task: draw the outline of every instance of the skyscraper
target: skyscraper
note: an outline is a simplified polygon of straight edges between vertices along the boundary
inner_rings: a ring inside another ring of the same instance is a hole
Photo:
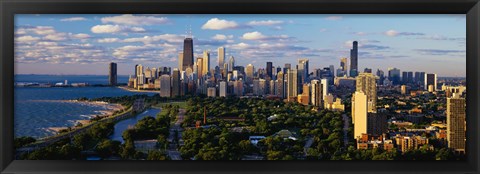
[[[203,73],[202,73],[204,68],[203,65],[204,67],[203,59],[202,57],[198,57],[196,63],[196,68],[197,72],[196,73],[199,78],[202,78],[203,77]]]
[[[352,49],[350,51],[350,60],[351,58],[350,65],[350,76],[352,77],[356,77],[358,73],[358,42],[354,40]]]
[[[347,66],[348,68],[348,61],[347,63],[348,59],[346,58],[341,58],[340,61],[340,66],[337,71],[337,76],[341,76],[339,77],[346,75],[347,75],[348,70]]]
[[[180,96],[181,94],[181,85],[180,76],[180,72],[178,68],[174,68],[172,75],[172,95],[173,97]]]
[[[432,74],[428,73],[430,74],[425,74],[424,82],[424,86],[425,90],[428,90],[428,86],[431,85],[433,85],[433,89],[435,89],[432,91],[436,91],[438,89],[437,86],[437,76],[436,74]]]
[[[165,75],[160,76],[160,96],[163,97],[171,97],[171,79],[169,75],[163,74]]]
[[[178,68],[180,71],[184,71],[183,66],[183,52],[180,52],[178,56]]]
[[[303,84],[307,82],[308,81],[309,65],[309,60],[307,59],[299,59],[298,62],[297,71],[298,69],[298,87],[301,88]],[[298,91],[301,92],[301,89]]]
[[[323,106],[323,90],[322,86],[323,86],[319,80],[312,80],[311,83],[311,101],[312,105],[316,106],[317,107],[322,108]]]
[[[220,81],[219,84],[219,96],[222,97],[226,97],[227,95],[227,82],[224,81]]]
[[[252,64],[248,64],[246,68],[246,82],[248,83],[252,83],[252,81],[254,77],[254,73],[255,69],[253,65]]]
[[[229,62],[228,65],[228,71],[233,71],[233,69],[235,66],[235,60],[233,56],[230,56]]]
[[[367,134],[367,126],[368,122],[367,117],[367,95],[361,91],[357,91],[353,94],[352,101],[352,120],[354,124],[354,138],[361,137],[362,134]]]
[[[328,83],[328,79],[321,79],[322,91],[322,96],[323,94],[322,99],[322,100],[325,99],[325,98],[328,94],[329,93],[328,88],[329,84]]]
[[[113,86],[117,85],[117,64],[113,62],[112,61],[109,65],[109,85]]]
[[[219,47],[217,51],[219,52],[217,52],[218,54],[218,65],[221,69],[222,68],[224,67],[225,53],[225,48],[223,47]]]
[[[388,68],[388,79],[394,84],[392,85],[396,85],[400,84],[400,69],[394,68]]]
[[[267,76],[271,77],[269,78],[272,79],[273,79],[272,68],[273,65],[272,62],[266,62],[266,68]]]
[[[207,51],[203,51],[203,63],[202,74],[205,75],[209,72],[210,68],[210,53]]]
[[[284,73],[281,71],[277,73],[276,90],[276,95],[281,98],[285,98],[285,90],[284,86],[285,88],[284,81]]]
[[[298,93],[297,92],[298,88],[297,87],[298,83],[297,82],[297,70],[295,69],[289,69],[287,73],[287,101],[295,101],[294,98],[297,97]]]
[[[191,67],[193,70],[194,61],[193,44],[193,39],[188,37],[184,39],[183,55],[183,59],[182,63],[183,65],[182,70],[184,70],[188,67]]]
[[[360,73],[356,78],[356,91],[362,91],[367,97],[367,111],[370,112],[376,112],[377,93],[376,84],[376,76],[371,73]]]
[[[466,126],[465,122],[466,116],[466,100],[460,97],[458,93],[453,93],[453,95],[451,98],[447,98],[447,135],[448,147],[453,149],[458,152],[465,152],[465,144],[466,138],[465,131]]]

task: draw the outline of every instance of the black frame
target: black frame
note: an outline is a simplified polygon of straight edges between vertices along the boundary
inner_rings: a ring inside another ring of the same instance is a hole
[[[479,0],[310,0],[246,0],[237,2],[235,0],[186,0],[38,0],[0,0],[1,25],[0,46],[1,82],[0,97],[0,173],[152,173],[211,173],[215,172],[230,173],[329,173],[333,172],[348,173],[371,173],[375,172],[386,173],[478,173],[480,164],[478,147],[480,138],[479,103],[480,98],[479,87],[480,66],[479,62],[480,38],[480,5]],[[467,99],[467,161],[461,161],[59,161],[32,161],[14,160],[13,131],[14,35],[14,14],[124,14],[127,13],[167,13],[190,14],[267,14],[271,13],[284,14],[393,14],[466,14],[467,30],[467,84],[468,88]]]

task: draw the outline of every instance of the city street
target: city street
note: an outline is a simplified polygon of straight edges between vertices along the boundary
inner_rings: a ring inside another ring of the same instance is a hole
[[[176,118],[176,119],[175,123],[171,126],[168,140],[170,144],[168,149],[167,152],[168,156],[173,160],[182,160],[180,153],[178,150],[177,145],[182,146],[184,141],[183,142],[182,135],[183,130],[181,127],[182,122],[183,124],[184,119],[185,109],[179,109],[179,112]],[[178,142],[174,142],[176,133],[174,132],[178,132]]]

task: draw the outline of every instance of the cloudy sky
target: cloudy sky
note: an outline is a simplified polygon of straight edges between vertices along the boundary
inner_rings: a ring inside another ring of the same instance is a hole
[[[15,15],[15,70],[17,74],[92,74],[107,75],[109,62],[118,62],[118,74],[125,75],[133,74],[135,63],[151,67],[169,66],[175,69],[178,65],[178,54],[183,48],[183,40],[191,28],[194,39],[195,57],[200,56],[203,50],[211,50],[211,66],[217,66],[217,48],[224,45],[228,57],[235,56],[236,64],[245,66],[251,62],[256,68],[264,68],[267,61],[272,61],[274,66],[283,66],[286,62],[296,66],[298,58],[308,58],[310,62],[310,70],[334,65],[338,69],[341,57],[348,57],[352,41],[357,40],[359,44],[359,67],[362,71],[365,67],[386,70],[390,67],[395,67],[405,71],[421,71],[436,73],[440,76],[466,76],[466,26],[465,15],[220,15],[213,15]]]

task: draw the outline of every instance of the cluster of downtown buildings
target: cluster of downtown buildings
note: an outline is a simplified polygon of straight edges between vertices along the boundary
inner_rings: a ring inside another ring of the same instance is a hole
[[[445,146],[464,153],[465,147],[465,130],[466,125],[465,118],[466,103],[464,98],[466,89],[464,86],[443,86],[439,89],[436,74],[421,72],[402,72],[396,68],[389,68],[387,76],[382,70],[378,69],[375,74],[369,68],[365,68],[362,73],[358,68],[358,42],[354,40],[350,54],[350,67],[347,58],[340,58],[340,67],[335,70],[333,65],[310,72],[308,59],[298,59],[298,64],[294,67],[287,63],[283,67],[273,66],[273,62],[266,62],[266,67],[257,69],[250,63],[246,67],[235,64],[235,58],[231,55],[227,61],[224,47],[218,47],[218,65],[212,66],[209,51],[204,51],[202,56],[194,59],[193,42],[192,38],[185,38],[183,50],[178,57],[178,68],[171,69],[170,67],[151,68],[140,65],[135,65],[134,75],[129,78],[128,87],[139,90],[159,90],[162,97],[172,97],[203,94],[209,97],[225,97],[229,96],[246,97],[264,97],[270,99],[279,99],[289,102],[296,102],[306,105],[313,105],[317,110],[326,109],[344,112],[346,99],[351,100],[351,120],[354,125],[354,137],[357,142],[357,149],[383,148],[387,150],[395,148],[403,152],[410,149],[417,149],[424,145],[430,145],[427,138],[415,133],[401,133],[387,134],[389,124],[394,124],[386,116],[392,113],[386,113],[384,108],[377,106],[377,90],[393,90],[400,89],[399,97],[416,97],[423,94],[436,96],[444,92],[446,98],[446,124],[440,129],[430,127],[422,130],[434,133],[436,137],[445,141]],[[116,63],[110,63],[110,84],[116,84]]]

